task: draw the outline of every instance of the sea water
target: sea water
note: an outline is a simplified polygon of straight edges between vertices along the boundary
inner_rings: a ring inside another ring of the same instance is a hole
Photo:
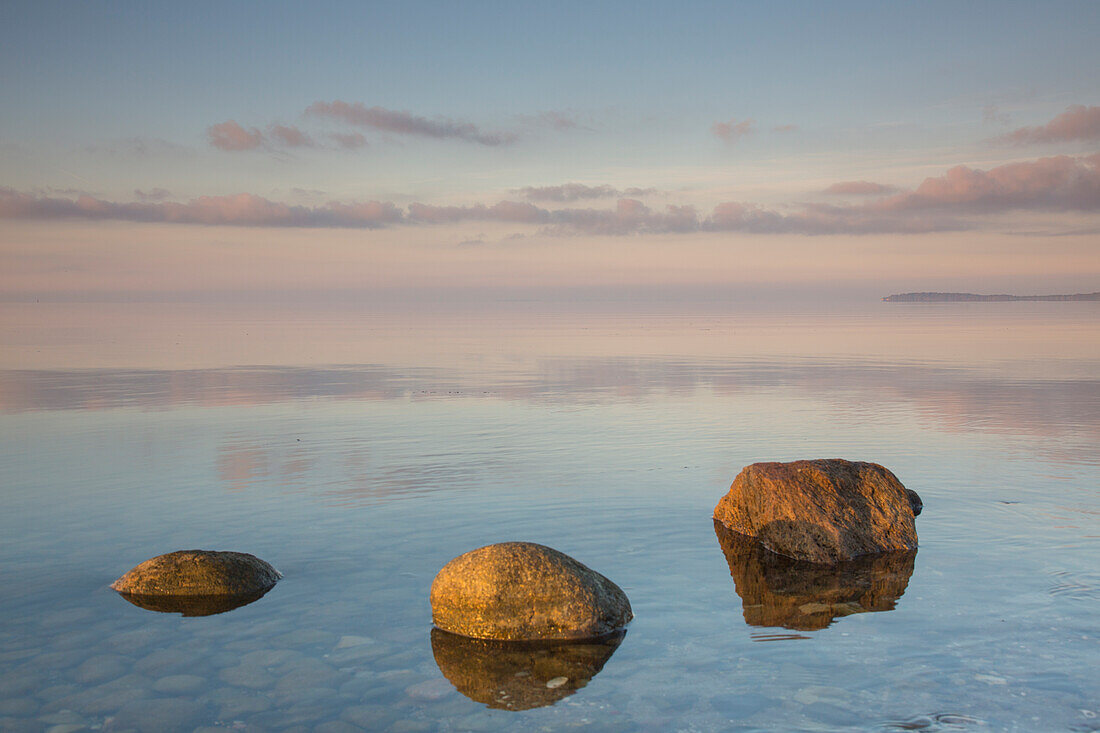
[[[0,725],[3,730],[631,731],[1100,730],[1100,311],[1094,303],[873,304],[830,307],[559,308],[519,302],[463,309],[170,304],[2,304],[0,310]],[[881,462],[923,498],[918,553],[901,564],[819,579],[764,563],[729,560],[711,521],[713,508],[741,467],[756,461],[835,458]],[[625,589],[636,616],[621,639],[591,664],[523,689],[537,661],[523,654],[449,654],[434,646],[428,592],[436,571],[457,554],[506,539],[549,544],[597,570]],[[107,585],[148,557],[179,549],[236,550],[262,556],[286,576],[266,597],[226,613],[194,617],[132,606]],[[498,697],[507,682],[528,703],[507,705]]]

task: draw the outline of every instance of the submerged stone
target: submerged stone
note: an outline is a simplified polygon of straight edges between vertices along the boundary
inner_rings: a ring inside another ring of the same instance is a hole
[[[866,555],[831,565],[824,565],[795,560],[769,551],[753,539],[730,531],[715,520],[715,532],[730,569],[736,592],[741,599],[745,622],[752,626],[778,627],[804,631],[824,629],[837,618],[858,613],[891,611],[905,591],[914,568],[916,550],[904,550]]]
[[[625,632],[619,631],[598,640],[575,642],[510,642],[469,638],[434,629],[431,633],[431,644],[435,660],[441,672],[460,693],[491,708],[518,711],[551,705],[585,686],[601,669],[621,643]]]
[[[837,459],[784,462],[755,463],[744,468],[715,508],[714,519],[733,532],[754,538],[769,550],[784,556],[815,563],[830,564],[872,553],[916,549],[917,539],[914,519],[921,506],[919,496],[905,488],[891,472],[878,464]]]
[[[206,615],[227,611],[258,599],[274,586],[281,576],[270,564],[250,554],[235,552],[187,550],[160,555],[141,563],[115,581],[111,587],[135,605],[155,611],[180,612],[186,615]]]
[[[454,558],[439,572],[433,582],[430,597],[434,623],[443,630],[474,638],[505,640],[553,640],[598,638],[623,627],[633,618],[629,601],[623,591],[612,581],[559,551],[537,544],[521,542],[507,542],[483,547]]]

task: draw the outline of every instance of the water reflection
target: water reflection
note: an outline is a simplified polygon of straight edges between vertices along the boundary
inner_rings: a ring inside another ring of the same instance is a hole
[[[737,593],[742,600],[745,622],[752,626],[780,627],[800,631],[818,630],[828,627],[835,619],[852,614],[893,610],[897,601],[904,593],[913,571],[916,550],[872,554],[831,566],[801,562],[775,554],[745,536],[732,532],[715,520],[715,532],[727,560]]]
[[[229,596],[185,596],[143,595],[119,593],[121,597],[137,607],[147,610],[164,613],[179,613],[186,617],[199,617],[224,613],[254,602],[264,596],[270,588],[250,594]]]
[[[626,631],[621,631],[599,640],[575,643],[503,642],[468,638],[433,628],[431,632],[431,644],[436,663],[444,676],[466,697],[492,708],[517,711],[552,705],[583,687],[597,674],[621,643]]]
[[[1002,370],[854,359],[725,360],[622,357],[554,358],[474,369],[396,368],[374,364],[326,367],[241,367],[189,370],[0,370],[0,413],[48,410],[176,407],[182,405],[218,406],[271,404],[307,398],[366,401],[484,398],[553,403],[640,401],[663,395],[689,396],[703,388],[723,396],[774,388],[798,390],[848,412],[882,414],[889,405],[902,405],[920,416],[934,419],[945,431],[1020,434],[1058,441],[1041,449],[1057,453],[1056,458],[1088,463],[1097,461],[1091,449],[1100,437],[1094,406],[1100,394],[1100,380],[1079,375],[1044,377]]]

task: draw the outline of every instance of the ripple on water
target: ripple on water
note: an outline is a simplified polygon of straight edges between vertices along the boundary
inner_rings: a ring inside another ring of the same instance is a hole
[[[929,732],[968,730],[985,726],[986,722],[978,718],[963,714],[943,712],[929,715],[919,715],[900,721],[888,722],[882,725],[882,730],[897,731],[902,730],[912,730]]]

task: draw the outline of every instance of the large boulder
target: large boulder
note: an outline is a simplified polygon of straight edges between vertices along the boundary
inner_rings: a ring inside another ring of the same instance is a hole
[[[514,642],[477,639],[453,634],[436,628],[431,630],[431,645],[435,660],[442,674],[464,695],[491,708],[518,711],[550,705],[584,687],[601,669],[620,644],[625,633],[620,631],[596,640],[563,642]]]
[[[715,531],[728,564],[737,595],[741,597],[744,619],[751,626],[782,627],[795,630],[816,630],[825,628],[838,618],[858,613],[891,611],[905,591],[914,568],[916,550],[903,550],[865,555],[831,565],[815,564],[784,557],[766,549],[753,539],[730,531],[715,520]]]
[[[877,464],[836,459],[757,463],[744,467],[715,509],[713,518],[734,532],[754,538],[772,552],[792,558],[816,563],[831,564],[871,553],[916,549],[917,541],[914,517],[920,506],[919,496],[907,490],[889,470]]]
[[[198,550],[186,550],[168,553],[144,561],[116,580],[110,587],[123,594],[141,597],[254,597],[258,597],[275,585],[282,575],[268,563],[250,554],[233,552]]]
[[[506,542],[479,548],[455,558],[442,568],[433,581],[430,597],[434,624],[440,629],[467,637],[502,640],[557,640],[598,638],[625,626],[633,617],[630,604],[624,592],[610,580],[561,552],[541,545],[523,542]]]

